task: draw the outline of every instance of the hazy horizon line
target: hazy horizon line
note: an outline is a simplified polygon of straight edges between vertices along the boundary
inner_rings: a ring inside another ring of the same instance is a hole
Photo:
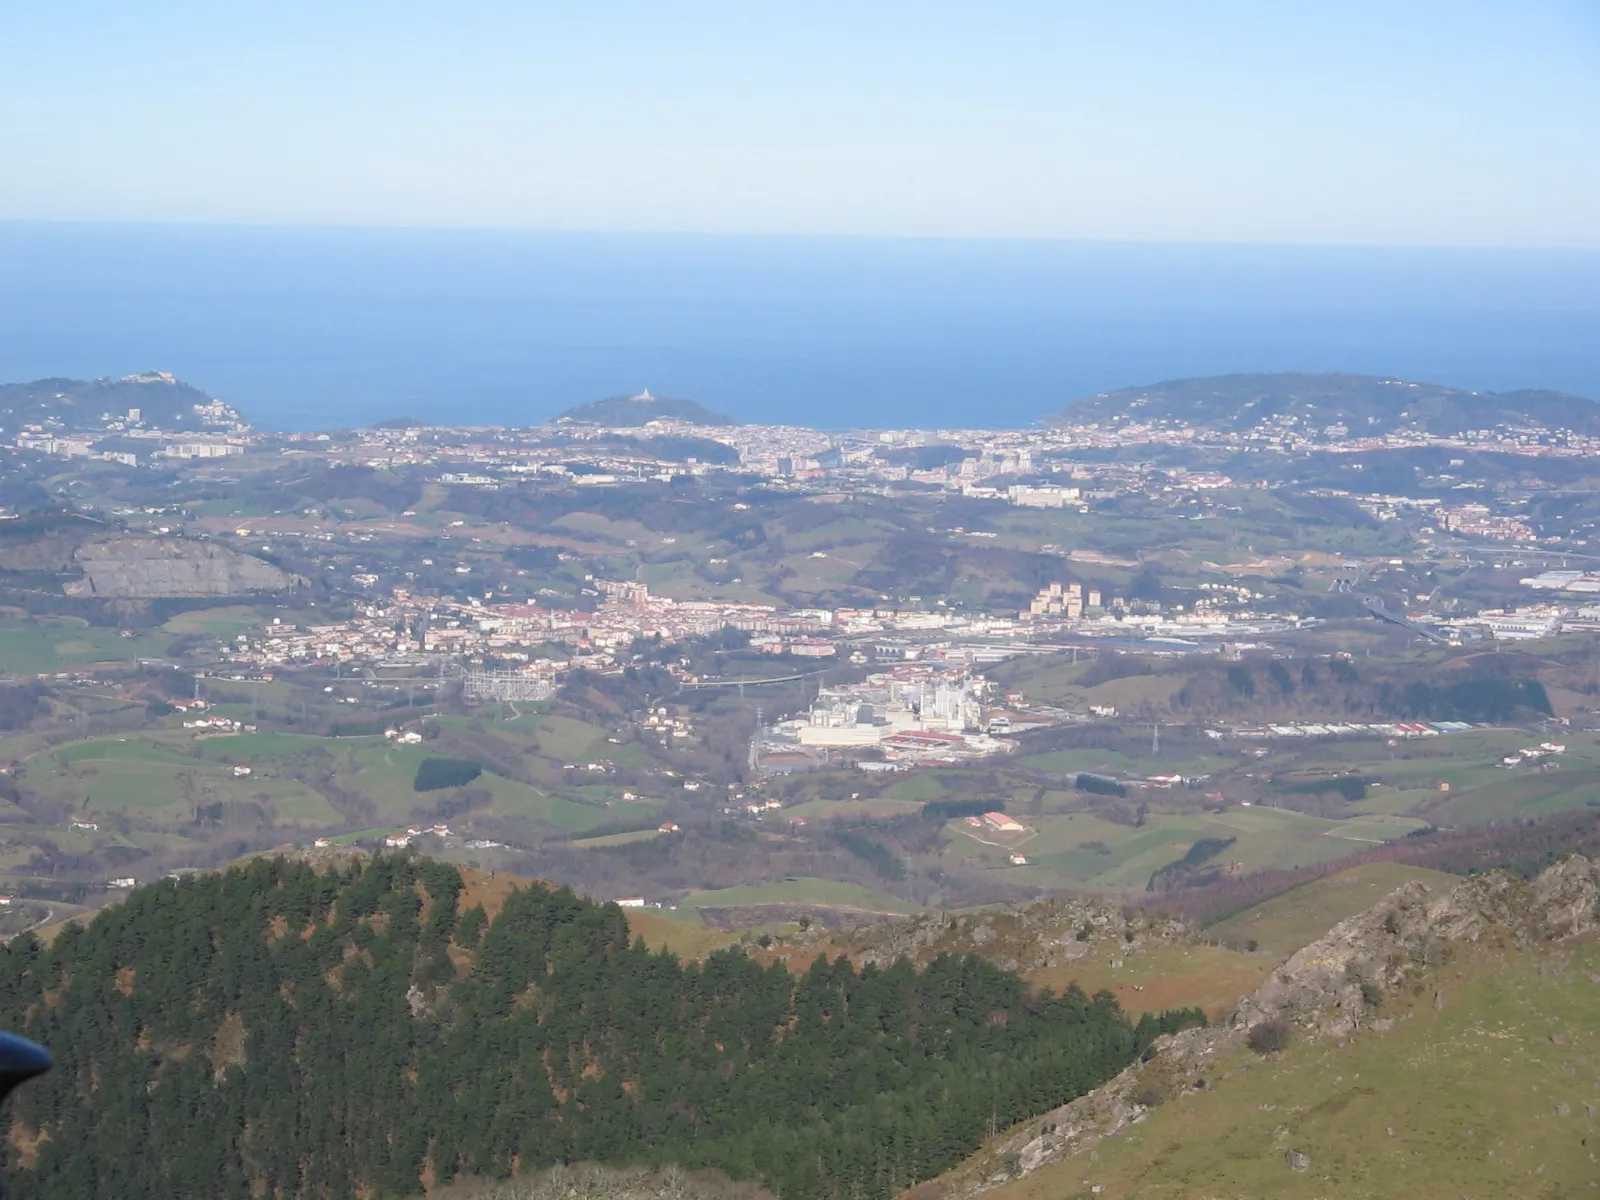
[[[1565,256],[1600,255],[1600,243],[1570,245],[1497,243],[1245,240],[1225,238],[1151,238],[993,234],[769,231],[612,227],[423,224],[337,221],[264,221],[224,219],[0,216],[0,227],[42,226],[51,228],[120,229],[128,228],[274,232],[338,233],[342,232],[533,236],[714,239],[760,241],[800,241],[1024,245],[1151,248],[1414,251]]]

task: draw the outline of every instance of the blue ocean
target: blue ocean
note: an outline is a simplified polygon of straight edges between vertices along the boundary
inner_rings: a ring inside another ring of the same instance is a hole
[[[1024,426],[1078,398],[1112,388],[1192,375],[1275,370],[1343,371],[1426,380],[1482,391],[1542,386],[1600,398],[1600,252],[1580,252],[344,229],[0,222],[0,380],[116,375],[162,368],[239,406],[260,426],[279,429],[344,428],[402,414],[445,423],[532,424],[583,401],[644,389],[693,399],[745,421],[800,423],[822,428]]]

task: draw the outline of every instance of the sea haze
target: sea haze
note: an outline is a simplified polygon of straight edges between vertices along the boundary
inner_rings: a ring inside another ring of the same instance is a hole
[[[1095,391],[1185,376],[1245,371],[1348,371],[1434,381],[1480,391],[1542,386],[1600,398],[1600,253],[498,232],[0,223],[0,380],[100,376],[163,368],[242,407],[259,425],[279,429],[348,427],[403,413],[443,423],[532,424],[577,403],[646,387],[659,394],[691,397],[742,420],[847,427],[1021,426]]]

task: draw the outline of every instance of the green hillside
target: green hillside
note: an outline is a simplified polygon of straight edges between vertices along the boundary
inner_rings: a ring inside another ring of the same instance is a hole
[[[1169,1097],[1126,1134],[1101,1142],[1093,1154],[1071,1158],[989,1193],[992,1200],[1068,1200],[1095,1195],[1163,1200],[1196,1197],[1554,1197],[1587,1195],[1600,1175],[1592,1152],[1600,1131],[1600,1025],[1596,1021],[1600,950],[1590,942],[1565,952],[1470,950],[1440,971],[1433,987],[1384,1002],[1384,1019],[1393,1026],[1346,1041],[1294,1041],[1282,1055],[1262,1057],[1247,1050],[1213,1064],[1203,1087]],[[1291,1151],[1306,1156],[1298,1170],[1290,1165]]]
[[[1206,935],[1227,946],[1254,943],[1257,950],[1284,957],[1316,940],[1341,921],[1368,909],[1404,883],[1416,880],[1445,891],[1459,880],[1445,873],[1401,863],[1369,863],[1318,879],[1262,902],[1207,928]]]
[[[1321,428],[1337,422],[1345,425],[1351,434],[1382,434],[1413,423],[1439,435],[1504,423],[1533,423],[1588,432],[1600,429],[1600,407],[1584,397],[1542,389],[1482,394],[1435,384],[1349,374],[1275,373],[1189,378],[1120,389],[1079,400],[1046,420],[1054,424],[1174,421],[1216,429],[1249,428],[1268,418],[1297,418]]]

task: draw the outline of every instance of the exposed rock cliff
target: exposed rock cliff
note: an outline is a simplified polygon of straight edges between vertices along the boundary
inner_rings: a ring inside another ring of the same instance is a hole
[[[184,541],[133,538],[82,545],[74,556],[85,575],[62,585],[68,595],[125,598],[209,597],[291,589],[305,582],[264,561],[220,546]]]
[[[1600,929],[1600,864],[1575,856],[1527,882],[1500,871],[1468,879],[1444,894],[1410,882],[1369,910],[1343,922],[1285,962],[1257,992],[1241,1001],[1227,1022],[1159,1038],[1148,1057],[1089,1094],[1016,1128],[938,1182],[941,1196],[966,1198],[1087,1150],[1142,1118],[1150,1105],[1179,1088],[1202,1086],[1218,1059],[1242,1048],[1251,1029],[1268,1020],[1287,1020],[1309,1036],[1346,1037],[1365,1025],[1383,1026],[1374,1014],[1384,994],[1414,981],[1440,960],[1450,944],[1486,942],[1525,946],[1572,937]]]
[[[1091,955],[1099,942],[1109,943],[1129,955],[1160,943],[1195,940],[1194,931],[1182,921],[1134,908],[1124,908],[1088,898],[1062,897],[1028,903],[1013,909],[960,913],[927,912],[900,919],[861,924],[834,931],[816,929],[800,934],[787,933],[767,939],[785,952],[838,952],[846,948],[857,962],[887,964],[903,957],[922,964],[942,953],[977,953],[1007,970],[1027,972],[1070,964]],[[752,934],[747,949],[758,944]]]

